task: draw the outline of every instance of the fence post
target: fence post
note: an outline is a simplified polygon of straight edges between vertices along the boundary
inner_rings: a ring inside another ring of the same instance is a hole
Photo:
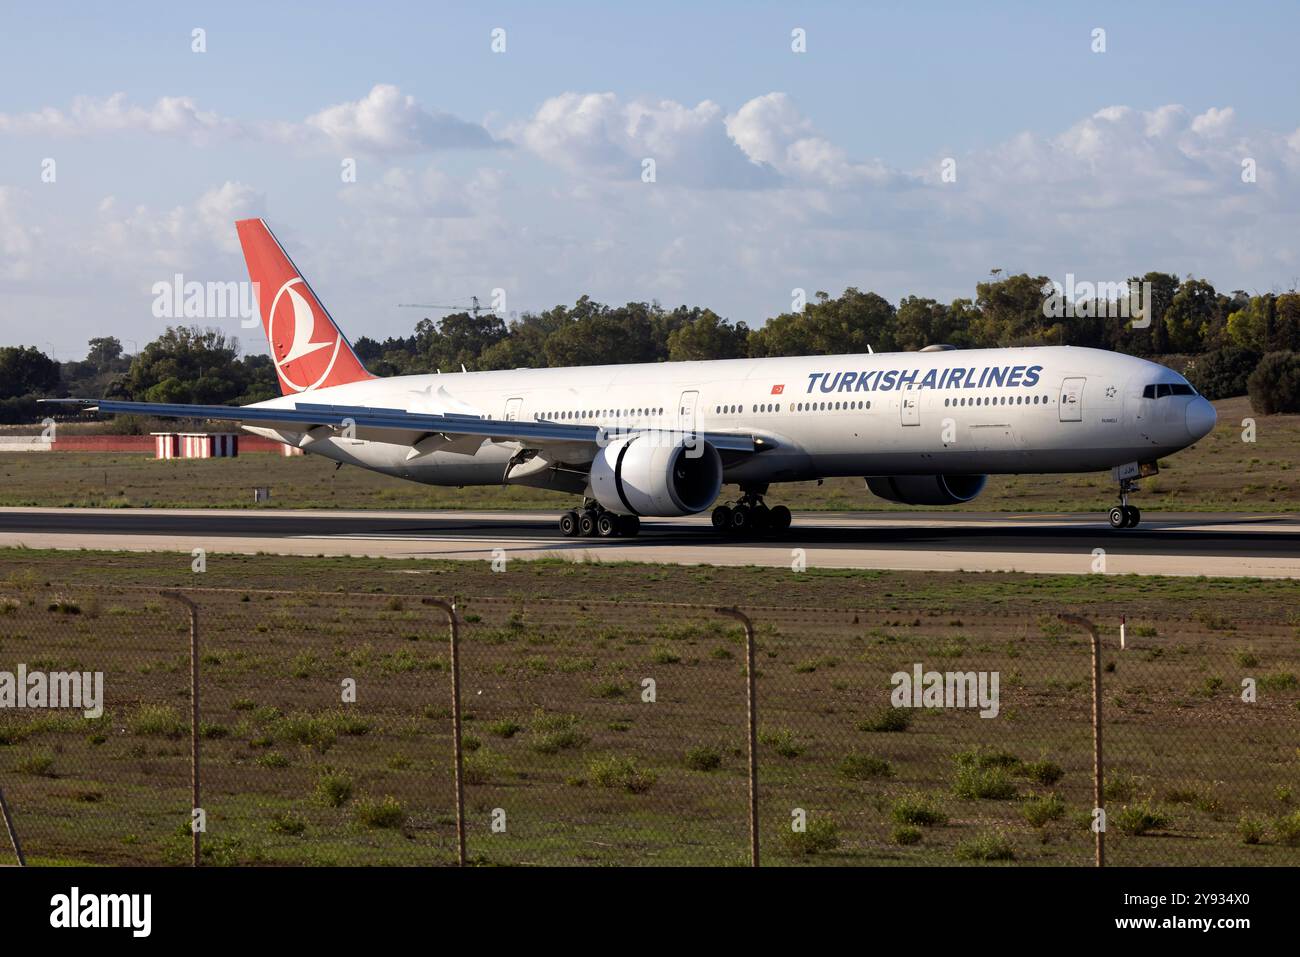
[[[6,828],[17,859],[18,864],[21,868],[26,866],[25,858],[9,808],[4,796],[3,789],[0,787],[0,812],[3,816]]]
[[[1104,822],[1104,784],[1102,738],[1101,649],[1100,637],[1096,625],[1091,621],[1081,616],[1070,614],[1060,614],[1060,620],[1084,628],[1089,632],[1091,641],[1092,679],[1092,709],[1094,764],[1094,808],[1102,812],[1102,822]],[[1105,828],[1103,823],[1095,832],[1095,866],[1104,867],[1104,840]]]
[[[466,837],[464,807],[463,751],[462,738],[458,617],[455,604],[437,599],[427,598],[422,600],[424,604],[440,608],[446,613],[449,622],[450,666],[453,704],[452,715],[454,766],[456,801],[457,854],[458,866],[466,866]]]
[[[200,786],[200,738],[199,717],[200,709],[199,686],[199,657],[198,650],[199,638],[197,605],[187,596],[177,591],[163,591],[162,596],[178,602],[188,608],[190,621],[190,674],[191,696],[191,805],[192,867],[199,867],[201,858],[201,832],[194,817],[195,812],[201,809]]]
[[[756,686],[755,681],[755,645],[753,624],[750,618],[736,608],[716,608],[716,613],[739,620],[744,625],[746,646],[747,707],[750,850],[752,868],[760,865],[758,803]]]

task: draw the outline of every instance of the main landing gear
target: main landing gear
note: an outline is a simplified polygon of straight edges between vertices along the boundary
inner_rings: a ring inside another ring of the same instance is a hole
[[[767,487],[742,487],[742,495],[735,503],[718,505],[712,513],[712,525],[719,531],[733,535],[769,532],[778,533],[789,529],[791,522],[791,512],[786,506],[780,505],[770,508],[762,501]]]
[[[559,528],[564,537],[634,537],[639,533],[640,521],[638,517],[633,515],[622,515],[605,509],[594,501],[586,500],[582,508],[565,512],[559,519]]]
[[[1135,528],[1139,523],[1141,518],[1140,510],[1135,506],[1129,505],[1127,499],[1129,494],[1138,490],[1136,481],[1132,479],[1121,479],[1119,492],[1120,504],[1113,507],[1109,510],[1108,519],[1112,528],[1119,529]]]

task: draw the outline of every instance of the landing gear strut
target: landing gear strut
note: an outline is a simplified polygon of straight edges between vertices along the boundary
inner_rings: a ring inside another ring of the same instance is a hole
[[[791,512],[784,504],[769,508],[763,501],[768,486],[741,486],[742,495],[735,503],[718,505],[712,513],[712,525],[719,531],[734,535],[767,532],[779,533],[787,530],[791,523]]]
[[[588,499],[580,509],[566,511],[559,519],[560,533],[566,537],[633,537],[639,533],[640,521],[638,517],[633,515],[622,515],[608,510],[595,501]]]
[[[1128,505],[1128,494],[1138,491],[1137,482],[1133,479],[1121,479],[1119,494],[1120,503],[1109,510],[1108,519],[1112,528],[1119,529],[1134,528],[1139,524],[1141,516],[1140,510],[1135,506]]]

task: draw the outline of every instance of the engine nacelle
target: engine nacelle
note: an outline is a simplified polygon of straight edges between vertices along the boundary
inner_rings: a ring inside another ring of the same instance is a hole
[[[877,496],[896,503],[910,505],[951,505],[969,502],[982,492],[987,482],[987,475],[908,475],[867,477],[866,482],[870,491]]]
[[[699,513],[713,504],[721,490],[723,473],[720,456],[712,445],[697,438],[688,449],[685,435],[672,442],[666,442],[664,432],[637,434],[614,441],[600,449],[591,465],[590,478],[592,494],[604,508],[618,513],[646,516],[677,516]]]

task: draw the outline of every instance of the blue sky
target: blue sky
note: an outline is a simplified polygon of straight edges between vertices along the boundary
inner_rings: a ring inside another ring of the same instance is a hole
[[[967,296],[992,267],[1109,281],[1151,268],[1204,275],[1222,288],[1290,288],[1300,274],[1296,185],[1300,174],[1300,71],[1292,50],[1300,15],[1292,4],[730,4],[286,4],[9,6],[0,47],[0,342],[29,341],[71,359],[93,334],[148,341],[166,324],[150,312],[152,284],[179,272],[198,281],[244,278],[229,218],[265,214],[351,336],[404,334],[418,317],[397,301],[456,302],[503,287],[511,311],[570,302],[579,295],[707,305],[751,325],[789,307],[792,289],[872,288],[886,295]],[[190,52],[192,28],[207,30],[207,53]],[[357,183],[340,182],[340,161],[357,160]],[[807,53],[791,52],[790,31],[807,30]],[[657,161],[656,183],[640,181],[643,158]],[[506,29],[506,52],[491,52],[491,30]],[[956,161],[956,183],[937,178],[946,157]],[[57,160],[57,182],[40,181],[45,158]],[[1242,160],[1257,164],[1257,181],[1241,183]],[[1091,50],[1096,27],[1106,30],[1106,52]]]

